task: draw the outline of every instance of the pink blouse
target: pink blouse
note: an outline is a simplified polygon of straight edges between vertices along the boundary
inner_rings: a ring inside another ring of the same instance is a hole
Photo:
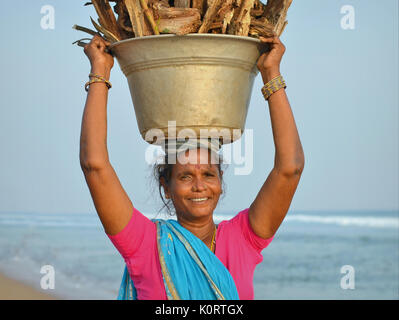
[[[137,291],[137,296],[138,300],[167,300],[158,254],[156,235],[156,225],[135,208],[133,214],[127,225],[121,232],[116,235],[107,235],[125,260],[128,270]],[[232,220],[222,221],[218,226],[216,236],[216,249],[215,254],[230,272],[237,288],[240,299],[250,300],[254,299],[253,278],[255,268],[263,259],[261,251],[269,245],[273,238],[263,239],[255,234],[249,224],[248,214],[249,208],[238,213]]]

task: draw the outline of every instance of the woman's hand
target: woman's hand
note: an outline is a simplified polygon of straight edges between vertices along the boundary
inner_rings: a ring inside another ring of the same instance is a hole
[[[111,44],[99,36],[95,35],[89,44],[84,47],[84,52],[90,60],[92,73],[96,73],[106,77],[109,77],[110,72],[114,64],[114,60],[113,56],[105,51],[106,47]]]
[[[270,46],[270,51],[262,54],[257,63],[257,67],[261,73],[264,83],[266,83],[274,78],[280,74],[280,65],[281,61],[286,49],[285,47],[277,36],[273,37],[267,38],[260,37],[261,42],[264,44],[268,43]]]

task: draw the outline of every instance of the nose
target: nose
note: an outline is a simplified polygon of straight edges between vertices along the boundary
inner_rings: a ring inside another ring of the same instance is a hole
[[[192,191],[197,192],[201,192],[207,189],[206,185],[202,179],[203,178],[196,178],[193,183],[192,187]]]

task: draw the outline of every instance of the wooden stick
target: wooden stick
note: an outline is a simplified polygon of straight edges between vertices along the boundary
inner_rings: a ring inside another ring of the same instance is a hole
[[[134,38],[134,34],[133,29],[131,25],[130,18],[126,7],[123,1],[118,0],[114,8],[115,13],[118,15],[117,22],[117,23],[119,27],[122,39],[125,39]]]
[[[234,8],[233,4],[235,0],[225,0],[218,12],[216,20],[214,23],[217,22],[221,21],[222,23],[221,34],[226,34],[228,26],[229,26],[233,17],[234,13]]]
[[[147,5],[147,0],[139,0],[141,1],[141,5],[143,9],[143,11],[148,20],[155,35],[159,35],[160,34],[157,26],[154,20],[154,18],[152,14]]]
[[[114,34],[95,22],[93,18],[90,17],[91,20],[94,27],[100,32],[104,34],[107,40],[111,42],[111,43],[120,41],[120,39],[115,35]]]
[[[283,25],[278,32],[279,32],[278,35],[280,37],[285,29],[286,25],[287,27],[288,21],[285,21]]]
[[[264,12],[265,6],[260,0],[255,0],[253,9],[251,11],[251,16],[257,17],[261,17],[262,16]]]
[[[207,0],[192,0],[192,8],[194,8],[198,9],[202,18],[205,14],[205,10],[207,6],[206,3]]]
[[[140,0],[123,0],[128,11],[132,26],[135,37],[140,37],[144,36],[143,27],[141,20],[143,13],[142,14],[142,9],[140,4]]]
[[[251,20],[251,16],[250,14],[251,10],[254,6],[254,1],[256,0],[242,0],[240,5],[237,9],[237,11],[234,15],[231,31],[228,33],[232,33],[236,35],[243,36],[248,36]]]
[[[288,23],[286,20],[288,10],[292,3],[292,0],[285,0],[284,3],[284,8],[282,11],[281,16],[278,22],[278,26],[277,30],[275,30],[280,37]]]
[[[178,8],[172,7],[158,10],[159,22],[159,29],[161,33],[168,33],[173,34],[182,35],[190,33],[196,33],[201,25],[201,18],[198,9],[192,8]]]
[[[277,35],[274,31],[274,25],[273,25],[266,20],[264,17],[260,19],[251,18],[251,22],[249,31],[249,35],[259,38],[261,36],[268,38],[266,37],[273,37]]]
[[[267,19],[268,22],[274,25],[274,30],[277,35],[281,35],[286,25],[286,18],[288,10],[293,0],[268,0],[263,16]]]
[[[190,8],[190,0],[175,0],[174,3],[174,7],[179,8]]]
[[[76,30],[84,32],[94,36],[95,35],[99,35],[99,33],[95,31],[85,27],[80,26],[75,24],[72,28]]]
[[[121,39],[121,37],[118,25],[113,11],[110,5],[108,0],[92,0],[92,2],[99,17],[99,19],[100,25],[114,35],[116,38]]]
[[[204,17],[203,22],[198,32],[199,33],[207,33],[209,30],[211,23],[212,25],[213,20],[216,16],[218,12],[218,11],[223,3],[224,0],[214,0],[211,5],[206,12],[205,16]]]

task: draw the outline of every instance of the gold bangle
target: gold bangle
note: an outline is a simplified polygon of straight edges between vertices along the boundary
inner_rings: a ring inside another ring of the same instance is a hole
[[[108,88],[109,90],[111,87],[111,85],[102,80],[98,79],[94,79],[89,81],[85,84],[85,89],[87,93],[89,90],[89,86],[94,83],[104,83]]]
[[[93,77],[95,78],[109,82],[109,81],[105,79],[105,77],[92,73],[90,73],[89,76],[89,78]]]
[[[89,74],[90,81],[85,84],[85,89],[87,93],[90,85],[94,83],[98,83],[100,82],[105,83],[108,88],[109,89],[113,88],[112,87],[111,83],[103,77],[99,75],[92,73]],[[94,78],[94,79],[90,79],[92,78]]]
[[[93,78],[92,77],[96,78],[105,82],[109,88],[112,88],[112,86],[110,82],[110,81],[107,80],[103,77],[99,75],[92,73],[90,73],[89,76],[89,78]]]
[[[263,95],[266,100],[268,100],[272,94],[283,88],[286,89],[286,84],[282,76],[280,75],[267,82],[261,89]]]

